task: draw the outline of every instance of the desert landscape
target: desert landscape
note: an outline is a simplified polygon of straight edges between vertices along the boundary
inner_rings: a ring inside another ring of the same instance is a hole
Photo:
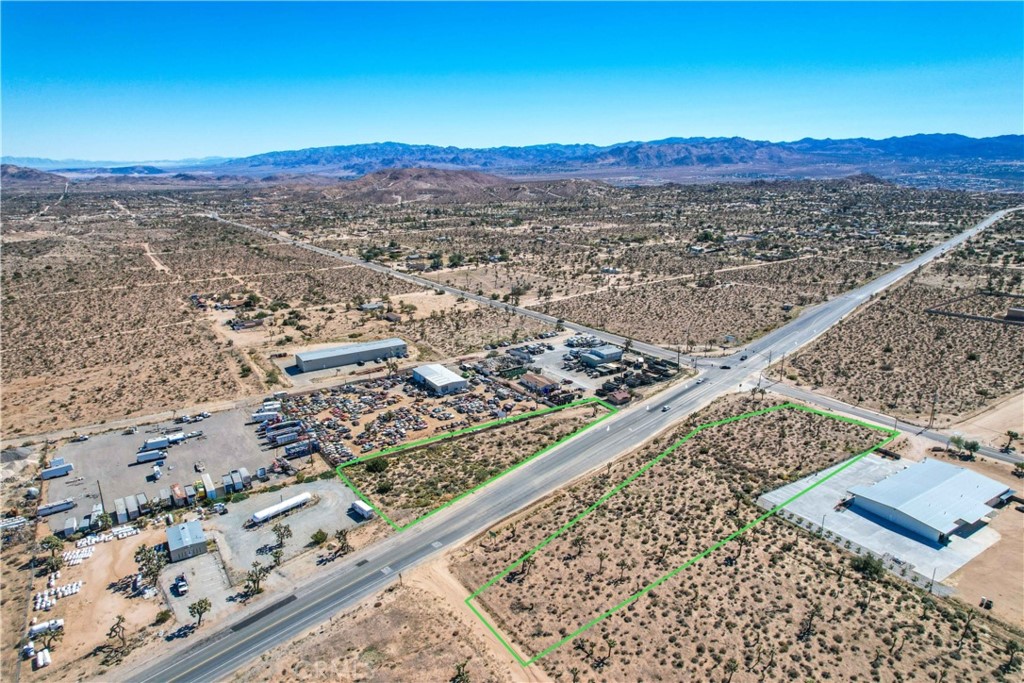
[[[598,676],[611,680],[684,677],[765,680],[802,678],[874,679],[925,672],[959,681],[999,676],[1007,639],[1016,637],[1013,631],[957,602],[938,599],[893,578],[870,572],[843,551],[773,516],[688,566],[683,563],[758,516],[751,500],[760,490],[843,459],[879,442],[881,432],[788,408],[702,431],[642,474],[643,478],[610,498],[601,495],[686,432],[684,428],[507,523],[454,557],[453,570],[470,592],[487,585],[477,598],[480,608],[524,658],[534,658],[548,675],[576,680]],[[724,399],[694,417],[691,426],[766,406],[755,397]],[[617,612],[600,617],[651,582],[680,566],[685,567]],[[510,558],[521,558],[532,546],[539,549],[504,575],[499,574]],[[596,500],[603,501],[568,529],[565,523]],[[545,545],[536,545],[555,531],[563,532]],[[691,474],[673,477],[677,467]]]

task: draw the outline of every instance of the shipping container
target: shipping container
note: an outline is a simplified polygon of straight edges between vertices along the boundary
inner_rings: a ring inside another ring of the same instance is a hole
[[[124,500],[129,520],[136,520],[139,516],[138,501],[134,495],[128,495]]]
[[[168,507],[172,506],[170,488],[163,488],[159,490],[159,495],[160,503],[161,507]]]
[[[185,505],[187,500],[183,489],[180,484],[176,483],[171,486],[171,496],[173,507],[181,507]]]
[[[298,441],[302,436],[301,432],[296,431],[282,434],[279,434],[269,441],[273,447],[278,447]]]
[[[243,467],[238,469],[238,472],[241,478],[244,488],[250,488],[252,484],[252,478],[247,469]]]
[[[167,434],[166,437],[170,445],[178,444],[186,440],[186,436],[184,432],[174,432],[176,433]]]
[[[46,480],[64,476],[67,476],[74,468],[73,463],[65,463],[42,470],[40,474],[41,479]]]
[[[124,524],[129,521],[125,502],[123,498],[119,498],[114,501],[115,509],[115,520],[117,524]]]
[[[230,476],[232,484],[232,490],[235,492],[239,492],[243,491],[244,487],[241,477],[238,471],[233,471]]]
[[[48,467],[57,467],[65,464],[65,458],[61,457],[56,457],[51,460]]]
[[[190,485],[186,485],[184,488],[185,497],[188,505],[194,505],[196,501],[196,491],[194,487]]]
[[[148,498],[144,493],[140,493],[136,495],[136,501],[139,508],[141,514],[148,514],[151,510]]]
[[[362,518],[364,520],[370,520],[374,515],[373,508],[362,500],[357,500],[352,503],[350,507],[350,511]]]
[[[66,539],[76,533],[77,533],[78,525],[76,517],[70,517],[65,520],[63,531],[63,537]]]
[[[208,499],[215,500],[219,497],[218,492],[213,482],[212,478],[209,474],[205,473],[200,477]]]
[[[305,456],[319,451],[319,443],[315,440],[311,439],[309,440],[290,444],[285,446],[285,458],[290,459]]]
[[[69,498],[38,507],[37,516],[43,517],[74,508],[77,504],[74,500]]]
[[[280,414],[276,411],[259,411],[251,414],[251,423],[260,423],[266,421],[280,419]]]

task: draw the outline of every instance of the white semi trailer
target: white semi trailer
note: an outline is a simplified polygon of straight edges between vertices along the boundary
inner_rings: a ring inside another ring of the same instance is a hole
[[[250,519],[250,523],[254,525],[262,524],[268,520],[289,511],[303,506],[309,503],[312,499],[311,493],[306,492],[293,497],[254,513]]]

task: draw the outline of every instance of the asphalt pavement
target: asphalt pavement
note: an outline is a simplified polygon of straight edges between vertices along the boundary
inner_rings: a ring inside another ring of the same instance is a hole
[[[807,344],[866,301],[947,250],[954,248],[1013,210],[997,211],[974,227],[863,286],[808,309],[792,321],[752,344],[747,361],[739,362],[740,351],[719,363],[730,369],[706,368],[702,384],[693,379],[613,416],[596,429],[589,430],[415,526],[346,558],[334,568],[317,575],[291,593],[274,599],[272,612],[257,606],[243,612],[209,636],[138,671],[119,676],[132,681],[207,681],[221,679],[260,653],[282,643],[396,580],[400,573],[486,529],[581,476],[603,466],[726,393],[736,390],[746,379],[757,376],[774,360]],[[419,285],[444,290],[493,307],[496,302],[460,290],[287,238],[277,234],[210,215],[214,219],[257,232],[293,245],[385,273]],[[634,348],[666,357],[675,360],[676,352],[634,343]],[[520,314],[554,323],[555,319],[537,312],[513,307]],[[613,339],[609,334],[565,322],[567,328]]]

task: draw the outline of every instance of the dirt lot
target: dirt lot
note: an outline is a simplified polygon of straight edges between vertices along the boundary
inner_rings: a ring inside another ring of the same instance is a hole
[[[457,667],[464,664],[469,680],[486,682],[511,681],[510,666],[504,666],[493,658],[488,644],[466,615],[461,614],[441,597],[425,589],[417,578],[407,578],[402,585],[394,585],[344,615],[340,615],[300,637],[263,654],[250,666],[237,672],[230,680],[239,682],[292,680],[301,681],[378,681],[382,683],[424,681],[447,681],[455,676]]]
[[[1021,439],[1010,440],[1007,435],[1008,430],[1024,435],[1024,393],[1017,393],[996,404],[961,421],[950,425],[947,429],[951,432],[959,432],[970,438],[977,439],[982,445],[998,448],[1005,447],[1008,443],[1020,451],[1024,445]]]
[[[33,672],[30,666],[21,666],[21,680],[80,680],[82,676],[102,678],[104,670],[100,663],[101,656],[92,656],[94,649],[107,643],[106,632],[119,614],[125,617],[125,627],[130,638],[152,635],[156,630],[152,624],[158,612],[166,607],[160,596],[149,599],[130,596],[130,578],[138,570],[133,555],[141,543],[152,545],[166,541],[163,528],[154,528],[127,539],[94,545],[94,555],[79,565],[62,569],[58,585],[79,581],[84,582],[80,593],[58,600],[55,608],[49,612],[33,612],[32,616],[42,619],[64,618],[66,637],[53,648],[53,664],[44,670]],[[46,579],[38,579],[33,583],[36,593],[46,587]],[[65,551],[74,550],[74,544],[65,544]]]
[[[425,447],[380,457],[343,468],[343,473],[397,525],[404,525],[484,482],[597,419],[607,411],[599,406],[582,406],[562,410],[486,431],[436,443]],[[377,471],[382,465],[373,462],[386,463],[383,470]]]
[[[776,518],[769,518],[731,543],[640,597],[637,601],[557,648],[537,663],[549,676],[566,675],[573,669],[608,680],[707,680],[736,672],[738,681],[869,677],[885,668],[903,675],[947,669],[957,681],[989,676],[1001,662],[1008,629],[986,616],[977,616],[958,648],[968,614],[960,603],[935,599],[887,577],[871,581],[852,570],[843,552]],[[759,491],[829,465],[880,440],[878,432],[802,412],[782,411],[707,430],[687,443],[607,502],[476,599],[506,638],[527,657],[536,654],[758,515],[751,503]],[[477,588],[599,496],[658,452],[656,445],[630,456],[606,473],[572,488],[468,546],[452,567],[468,589]],[[750,398],[735,398],[715,403],[696,418],[699,423],[758,407]]]

